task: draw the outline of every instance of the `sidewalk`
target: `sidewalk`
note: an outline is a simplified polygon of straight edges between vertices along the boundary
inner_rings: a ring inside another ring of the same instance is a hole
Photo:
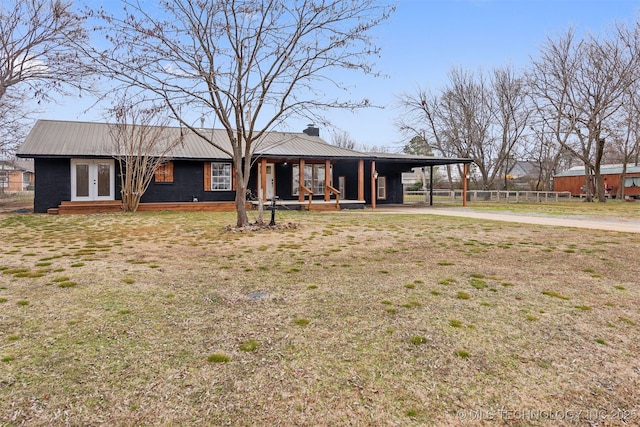
[[[627,221],[619,219],[577,217],[555,216],[531,214],[532,215],[501,213],[479,212],[469,208],[405,207],[401,207],[385,208],[383,207],[376,209],[375,213],[410,214],[419,214],[469,218],[521,223],[550,226],[558,226],[610,231],[636,233],[640,233],[640,221],[632,220]]]

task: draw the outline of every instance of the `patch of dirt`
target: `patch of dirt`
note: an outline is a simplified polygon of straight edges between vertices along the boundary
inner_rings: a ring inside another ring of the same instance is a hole
[[[269,225],[269,223],[259,224],[255,223],[245,227],[236,227],[229,225],[226,226],[226,231],[230,233],[241,233],[256,232],[267,231],[288,230],[292,230],[296,229],[300,226],[294,223],[288,222],[290,223],[277,223],[274,225]]]
[[[8,213],[12,212],[21,213],[33,213],[33,197],[20,197],[4,194],[6,195],[0,195],[0,213]]]

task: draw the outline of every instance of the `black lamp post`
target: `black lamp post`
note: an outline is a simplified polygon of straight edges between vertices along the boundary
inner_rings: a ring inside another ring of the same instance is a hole
[[[276,225],[275,218],[276,206],[276,202],[278,198],[278,196],[274,196],[272,199],[271,214],[271,219],[269,225],[270,226],[274,226]]]

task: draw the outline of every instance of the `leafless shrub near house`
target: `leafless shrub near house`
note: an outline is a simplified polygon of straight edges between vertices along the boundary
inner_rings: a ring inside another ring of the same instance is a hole
[[[170,152],[183,142],[182,133],[178,134],[168,129],[169,119],[164,108],[156,105],[145,106],[140,104],[130,102],[124,98],[111,111],[116,123],[111,126],[110,133],[116,158],[120,172],[122,208],[126,212],[135,212],[143,195],[156,174],[161,173],[170,173],[167,162]]]

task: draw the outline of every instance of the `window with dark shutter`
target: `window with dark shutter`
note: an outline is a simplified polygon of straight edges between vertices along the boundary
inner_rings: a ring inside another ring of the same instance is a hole
[[[155,171],[155,183],[173,183],[174,179],[173,168],[173,162],[168,162],[158,165]]]

